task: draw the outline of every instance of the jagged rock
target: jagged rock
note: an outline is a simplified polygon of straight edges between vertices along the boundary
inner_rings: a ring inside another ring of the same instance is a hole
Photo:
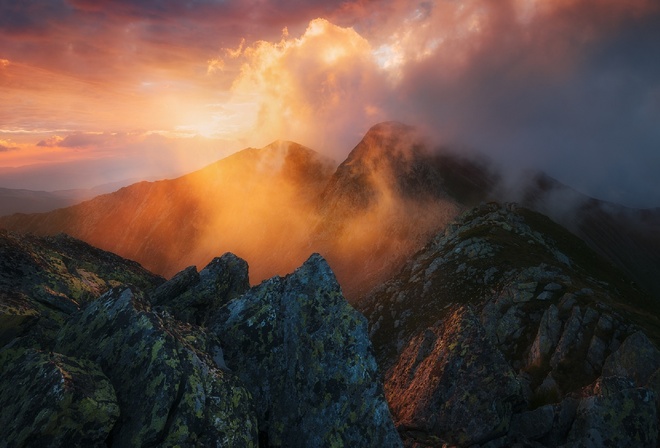
[[[496,334],[498,343],[502,344],[512,339],[517,339],[521,334],[523,330],[521,317],[522,313],[517,306],[511,306],[499,320]]]
[[[622,340],[642,326],[655,341],[658,337],[657,327],[648,316],[653,308],[640,306],[639,292],[569,233],[545,218],[524,209],[491,203],[482,205],[467,212],[427,244],[394,278],[365,298],[359,305],[369,319],[378,358],[387,371],[385,387],[390,398],[390,390],[406,391],[410,396],[392,402],[393,414],[407,444],[438,446],[443,443],[459,444],[455,434],[468,431],[468,421],[447,425],[445,432],[436,430],[438,421],[448,421],[452,415],[443,407],[451,404],[445,400],[434,400],[445,357],[455,356],[456,363],[469,361],[472,348],[456,351],[461,342],[455,335],[441,332],[454,317],[455,310],[469,307],[479,318],[487,340],[506,360],[505,372],[512,371],[522,384],[522,407],[513,411],[517,423],[509,425],[509,433],[490,434],[491,440],[472,441],[490,446],[559,446],[564,444],[575,417],[578,401],[570,396],[584,398],[596,392],[581,392],[601,375],[601,366]],[[526,435],[515,431],[524,414],[549,405],[554,407],[552,430]],[[458,395],[470,386],[459,378],[449,383],[449,391]],[[438,367],[422,381],[425,365],[432,357]],[[468,413],[479,415],[468,400],[463,400],[462,407]],[[495,265],[499,272],[486,284],[483,280]],[[437,352],[439,346],[452,348]],[[606,408],[597,408],[602,415]]]
[[[645,385],[648,381],[652,374],[660,368],[660,352],[642,331],[637,331],[625,339],[617,351],[611,354],[606,360],[602,370],[602,376],[622,376],[630,378],[639,386]]]
[[[57,353],[47,353],[34,350],[20,351],[4,350],[0,355],[0,447],[28,447],[103,446],[120,413],[114,389],[109,380],[97,366],[90,362],[68,357]]]
[[[409,428],[439,437],[449,443],[464,446],[481,443],[505,434],[508,430],[512,414],[524,401],[522,388],[514,373],[498,349],[489,342],[477,317],[469,308],[458,308],[440,324],[425,331],[425,337],[414,337],[400,355],[399,360],[386,374],[386,392],[394,417],[404,432]],[[434,338],[428,337],[429,332],[434,334]]]
[[[579,339],[581,335],[580,328],[581,330],[582,320],[581,311],[579,306],[575,306],[572,311],[570,316],[564,327],[564,330],[553,354],[550,360],[550,366],[555,369],[560,363],[566,359],[572,349],[573,351],[576,344],[580,343]]]
[[[547,300],[551,300],[554,296],[552,292],[550,291],[542,291],[536,298],[537,300],[541,300],[543,301]]]
[[[86,309],[72,318],[60,332],[55,349],[60,352],[88,359],[98,364],[114,386],[121,411],[120,417],[111,434],[112,447],[149,445],[172,446],[179,444],[189,446],[257,446],[257,424],[251,396],[234,376],[216,368],[210,355],[217,344],[206,333],[152,312],[149,303],[140,292],[124,287],[114,289],[88,305]]]
[[[552,292],[561,290],[563,288],[562,285],[554,282],[550,282],[552,283],[548,283],[544,288],[544,291],[550,291]]]
[[[544,312],[536,336],[530,350],[528,358],[528,365],[537,366],[541,366],[547,357],[556,346],[560,339],[562,324],[559,318],[559,311],[555,305],[551,304]]]
[[[605,356],[607,351],[608,345],[601,338],[596,335],[594,335],[591,340],[587,354],[585,363],[586,361],[585,369],[590,371],[590,373],[594,374],[601,371],[605,360]]]
[[[244,260],[231,253],[227,253],[214,259],[198,274],[192,266],[179,273],[152,293],[152,302],[166,307],[177,319],[192,323],[203,325],[209,321],[214,312],[224,304],[246,292],[249,288],[248,265]]]
[[[647,388],[635,388],[633,383],[620,377],[607,377],[599,379],[593,387],[594,395],[585,397],[580,400],[577,410],[577,414],[568,436],[566,447],[585,447],[594,448],[606,446],[627,447],[656,447],[658,429],[655,402],[655,394]]]
[[[190,266],[176,274],[172,278],[155,289],[150,298],[153,305],[163,305],[175,299],[200,281],[200,277],[195,266]]]
[[[367,331],[367,321],[346,302],[330,268],[316,253],[292,274],[283,278],[275,277],[249,290],[246,294],[229,302],[219,311],[211,326],[221,340],[228,367],[237,373],[252,393],[257,404],[262,443],[272,446],[302,447],[317,446],[400,446],[401,442],[392,422],[378,379],[378,373]]]
[[[556,402],[562,394],[561,389],[552,375],[552,372],[549,372],[535,391],[536,395],[544,398],[550,402]]]

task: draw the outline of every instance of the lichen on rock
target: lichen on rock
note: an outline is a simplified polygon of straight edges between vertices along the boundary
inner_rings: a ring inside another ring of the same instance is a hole
[[[347,303],[329,266],[319,255],[312,255],[298,270],[284,278],[274,277],[251,289],[244,295],[228,302],[217,314],[211,327],[221,341],[228,367],[237,374],[252,393],[257,404],[262,443],[271,446],[293,447],[334,446],[394,447],[400,445],[380,384],[378,370],[368,337],[366,320]]]
[[[104,444],[120,413],[115,391],[111,383],[98,366],[90,362],[58,354],[31,350],[21,351],[3,350],[0,355],[0,447],[29,447],[100,446]]]
[[[61,330],[55,349],[66,354],[75,354],[98,364],[114,385],[122,414],[112,433],[112,446],[134,446],[154,444],[173,446],[177,444],[212,446],[256,446],[257,425],[250,394],[233,375],[216,368],[210,355],[215,344],[214,339],[201,330],[152,312],[149,303],[139,291],[125,287],[112,290],[93,302]]]

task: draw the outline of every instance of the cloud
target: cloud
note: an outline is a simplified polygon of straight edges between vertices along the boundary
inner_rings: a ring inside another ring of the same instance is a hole
[[[381,91],[378,115],[422,126],[441,143],[487,152],[511,171],[529,167],[539,168],[592,195],[639,206],[660,205],[660,190],[651,187],[656,183],[654,172],[660,169],[660,133],[659,123],[660,61],[648,57],[660,40],[660,3],[649,0],[638,0],[628,3],[613,1],[569,0],[554,2],[519,0],[492,2],[481,0],[435,2],[383,1],[378,3],[378,13],[371,2],[357,2],[346,10],[353,16],[348,20],[372,48],[372,55],[390,82]],[[359,100],[364,97],[359,89],[354,89],[350,95]]]
[[[23,2],[0,0],[0,37],[4,42],[0,59],[0,94],[10,107],[0,108],[0,121],[5,129],[65,129],[81,134],[56,144],[73,149],[94,143],[89,131],[155,129],[228,137],[247,146],[262,146],[277,138],[294,140],[342,159],[370,126],[379,121],[397,120],[425,127],[440,143],[482,150],[513,169],[533,165],[597,197],[618,198],[629,203],[660,205],[654,173],[659,171],[660,61],[652,57],[660,40],[660,3],[655,0],[503,0],[496,2],[485,0],[335,0],[331,1],[267,0],[156,0],[104,2],[88,0],[31,0]]]
[[[53,21],[62,20],[70,14],[70,9],[64,0],[34,0],[18,2],[10,0],[0,0],[0,30],[12,34],[46,33]]]
[[[6,140],[0,140],[0,152],[5,152],[14,151],[19,149],[19,147],[15,145],[10,141]]]
[[[60,144],[64,139],[63,137],[59,136],[53,136],[46,139],[39,141],[36,145],[36,146],[41,147],[47,147],[51,148],[60,146]]]
[[[294,140],[318,149],[332,150],[356,143],[360,136],[371,124],[384,118],[379,112],[381,99],[388,88],[378,66],[372,56],[372,49],[369,43],[352,29],[337,26],[323,19],[314,19],[299,38],[290,38],[285,35],[278,43],[259,41],[242,49],[240,73],[233,83],[232,91],[236,97],[253,101],[257,107],[250,130],[257,129],[264,135]]]
[[[652,177],[650,167],[660,168],[658,120],[657,93],[660,86],[660,62],[646,57],[660,39],[657,2],[639,1],[626,5],[616,2],[567,1],[548,4],[530,2],[531,10],[522,9],[523,2],[469,2],[438,4],[419,24],[397,41],[404,60],[398,86],[400,97],[409,100],[394,107],[408,111],[410,122],[423,123],[440,139],[460,145],[467,145],[492,154],[509,168],[533,167],[545,170],[564,181],[591,194],[636,205],[660,205],[660,192],[647,189]],[[630,182],[625,179],[640,175],[646,182]]]

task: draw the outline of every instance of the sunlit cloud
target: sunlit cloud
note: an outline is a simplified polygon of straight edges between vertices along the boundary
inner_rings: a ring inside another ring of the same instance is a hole
[[[284,138],[294,140],[322,150],[333,150],[352,143],[376,120],[384,118],[377,113],[379,100],[387,88],[369,43],[354,30],[337,26],[324,19],[312,20],[303,34],[298,38],[284,34],[279,42],[259,41],[240,50],[240,71],[231,88],[232,93],[246,105],[246,99],[254,106],[251,119],[245,122],[244,133],[258,129],[261,135],[271,139]],[[371,105],[368,114],[365,110],[365,105]]]
[[[55,135],[40,141],[36,144],[36,146],[47,147],[56,147],[60,146],[60,144],[64,139],[63,137],[56,135]]]
[[[15,145],[15,143],[10,140],[4,140],[0,139],[0,152],[5,152],[18,150],[20,148],[19,147]]]
[[[35,145],[56,135],[145,131],[173,138],[220,137],[234,148],[263,146],[276,139],[294,140],[341,160],[373,123],[395,119],[420,126],[434,134],[440,143],[483,150],[510,165],[539,166],[566,181],[576,178],[599,189],[610,177],[624,146],[636,148],[629,169],[643,172],[660,163],[651,148],[660,145],[657,130],[660,63],[649,57],[657,48],[660,8],[658,0],[501,0],[424,1],[420,0],[248,1],[117,1],[112,6],[92,0],[32,0],[0,3],[0,98],[1,135],[38,134],[29,150],[17,142],[21,154],[34,154],[40,162],[47,147]],[[97,139],[96,145],[112,145],[112,140]],[[588,165],[593,175],[577,177]]]

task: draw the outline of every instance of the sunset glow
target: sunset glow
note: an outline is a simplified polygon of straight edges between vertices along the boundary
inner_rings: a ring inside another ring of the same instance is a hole
[[[599,157],[598,169],[580,187],[605,197],[618,194],[628,198],[651,189],[651,173],[658,171],[657,124],[660,119],[658,64],[645,51],[657,45],[659,5],[655,0],[614,1],[566,0],[557,1],[511,0],[493,3],[482,0],[448,1],[359,0],[328,2],[243,2],[187,1],[93,2],[86,0],[0,2],[0,97],[0,168],[44,164],[57,164],[119,156],[135,167],[138,150],[105,138],[88,145],[60,145],[73,135],[160,135],[162,156],[180,161],[197,150],[174,142],[193,137],[204,138],[217,149],[174,170],[181,174],[248,146],[259,147],[277,139],[294,140],[340,161],[374,122],[395,119],[428,129],[443,144],[454,144],[492,153],[507,163],[545,166],[559,178],[581,180],[566,164],[583,170]],[[629,179],[607,191],[601,187],[614,169],[625,170],[619,177]],[[635,163],[619,163],[622,141],[635,149]],[[660,203],[660,192],[642,203]],[[1,176],[0,186],[17,186]]]

